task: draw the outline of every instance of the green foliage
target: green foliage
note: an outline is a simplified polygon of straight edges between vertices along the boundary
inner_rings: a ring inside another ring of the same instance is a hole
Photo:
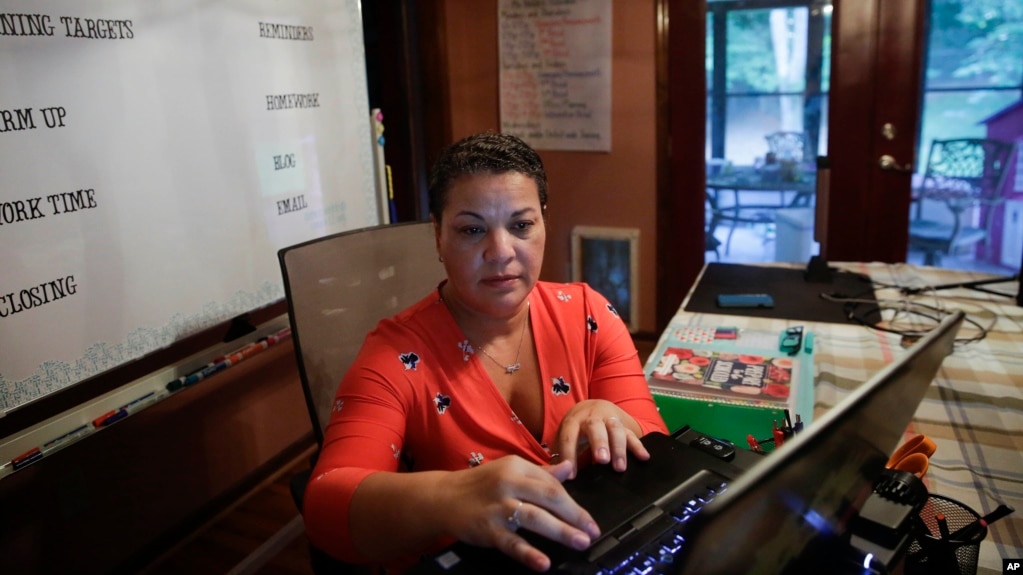
[[[1018,87],[1023,79],[1023,0],[931,0],[931,21],[926,76],[930,87]],[[774,92],[779,89],[769,24],[770,9],[742,9],[727,11],[727,82],[729,92]],[[712,20],[713,6],[708,6],[707,69],[712,70]],[[831,36],[829,31],[824,39],[826,53],[830,51]],[[826,87],[831,71],[826,69],[823,80]]]
[[[957,86],[990,87],[1019,86],[1023,77],[1023,0],[932,0],[930,54],[927,69],[928,82],[947,87]]]
[[[778,81],[774,59],[769,20],[769,10],[744,10],[729,12],[727,23],[727,83],[729,91],[772,92],[778,90]]]

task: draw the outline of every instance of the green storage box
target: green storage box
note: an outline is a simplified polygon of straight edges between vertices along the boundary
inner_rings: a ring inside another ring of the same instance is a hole
[[[773,409],[758,407],[731,405],[714,402],[689,399],[654,393],[653,397],[668,428],[672,432],[686,425],[695,430],[713,437],[730,441],[739,447],[748,449],[747,435],[752,434],[758,440],[771,438],[774,422],[782,425],[785,421],[785,411],[781,409]]]
[[[809,424],[812,417],[814,386],[812,334],[802,332],[802,327],[787,328],[780,333],[746,330],[732,327],[672,325],[664,333],[645,365],[644,372],[657,406],[670,432],[686,426],[705,434],[733,442],[738,448],[749,449],[748,435],[761,442],[772,439],[774,428],[797,423],[797,415],[804,424]],[[800,335],[794,348],[788,338],[790,329],[797,330]],[[790,346],[786,350],[780,349],[781,341]],[[766,443],[763,448],[768,451],[773,444]],[[803,337],[809,338],[809,344],[804,346]]]

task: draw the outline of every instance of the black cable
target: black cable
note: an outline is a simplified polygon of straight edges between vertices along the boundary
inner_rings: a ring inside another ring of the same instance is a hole
[[[908,341],[913,342],[923,336],[937,326],[948,312],[938,307],[915,301],[907,301],[908,306],[898,307],[883,307],[879,301],[858,299],[822,293],[821,297],[834,301],[844,301],[843,309],[848,319],[870,329],[897,335]],[[927,319],[933,322],[935,326],[922,330],[910,330],[887,327],[880,325],[883,319],[882,315],[884,311],[916,315]],[[984,340],[991,328],[985,327],[975,320],[968,316],[963,321],[975,327],[978,333],[972,337],[966,338],[956,338],[955,343],[960,344],[966,344]],[[862,306],[869,306],[863,311],[857,311]],[[929,310],[934,313],[928,313],[923,310]],[[877,318],[872,320],[873,315]]]

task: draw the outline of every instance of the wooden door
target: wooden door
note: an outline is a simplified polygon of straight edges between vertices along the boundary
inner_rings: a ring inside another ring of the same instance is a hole
[[[881,156],[890,156],[898,167],[913,166],[920,113],[921,76],[927,0],[834,0],[828,148],[831,168],[826,257],[833,261],[906,261],[911,171],[881,168]],[[659,138],[661,173],[658,183],[657,280],[657,317],[659,330],[666,326],[704,264],[704,160],[706,104],[705,51],[707,0],[658,0],[658,30],[661,35],[658,52]]]
[[[905,261],[908,233],[911,179],[920,114],[926,0],[836,0],[833,24],[832,78],[829,154],[831,165],[831,186],[826,257],[833,261]],[[881,165],[883,156],[889,157],[887,169]]]

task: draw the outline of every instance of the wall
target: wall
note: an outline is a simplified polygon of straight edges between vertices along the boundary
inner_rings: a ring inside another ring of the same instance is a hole
[[[612,125],[612,152],[601,153],[540,151],[548,172],[550,191],[548,242],[542,279],[567,282],[570,278],[571,230],[577,225],[639,228],[640,232],[639,281],[639,331],[655,332],[655,294],[656,197],[655,0],[630,0],[613,2]],[[497,2],[480,2],[476,0],[445,0],[443,8],[446,43],[447,92],[449,100],[451,138],[457,139],[476,132],[499,129],[498,44]]]
[[[157,553],[179,540],[254,484],[314,444],[291,342],[284,342],[243,363],[206,380],[44,459],[0,481],[0,555],[5,573],[103,573],[134,572]]]

